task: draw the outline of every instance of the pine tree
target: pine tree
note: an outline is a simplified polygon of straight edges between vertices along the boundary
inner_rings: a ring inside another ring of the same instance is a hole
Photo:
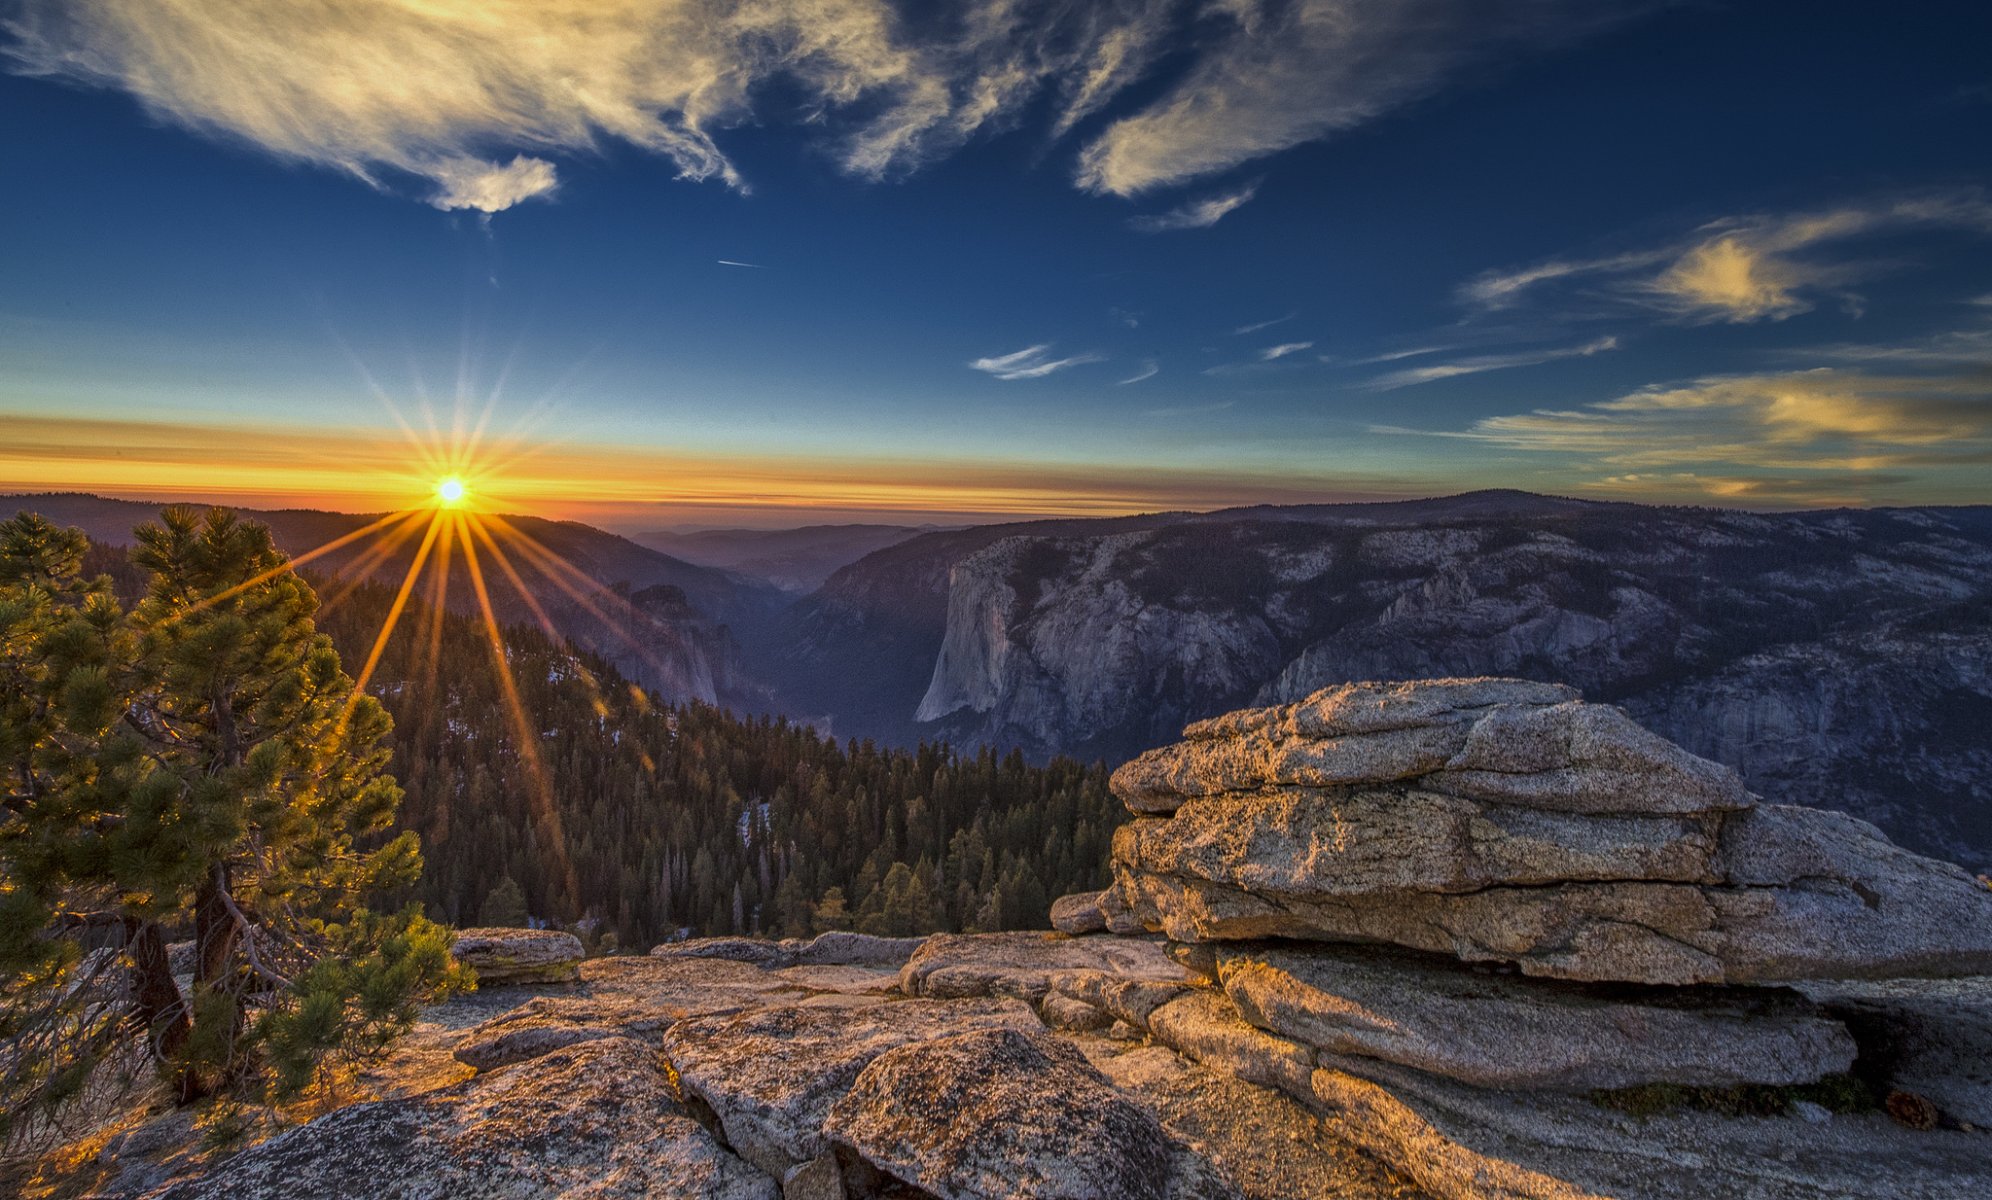
[[[222,1088],[254,1095],[288,1095],[313,1083],[328,1056],[374,1052],[413,1020],[416,999],[455,982],[446,933],[411,911],[389,915],[366,909],[367,897],[412,886],[422,868],[415,835],[390,833],[401,791],[386,771],[389,718],[374,700],[356,696],[328,639],[313,629],[314,593],[286,567],[265,529],[221,511],[166,510],[159,524],[140,527],[131,560],[149,575],[145,597],[126,614],[101,582],[79,580],[81,538],[28,515],[0,524],[0,749],[10,761],[0,844],[0,995],[20,1053],[8,1064],[6,1118],[73,1093],[134,1029],[143,1053],[170,1076],[184,1101]],[[192,931],[192,986],[183,997],[167,961],[167,936]]]
[[[517,882],[509,875],[505,875],[485,896],[479,910],[479,922],[486,927],[513,928],[525,927],[529,919],[525,897]]]

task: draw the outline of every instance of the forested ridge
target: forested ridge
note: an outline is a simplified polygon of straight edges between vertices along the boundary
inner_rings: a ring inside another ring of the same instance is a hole
[[[393,769],[407,792],[400,821],[421,835],[426,863],[418,897],[435,918],[461,925],[516,919],[523,914],[565,925],[582,922],[636,950],[680,934],[756,933],[789,936],[838,927],[898,935],[928,931],[1044,927],[1049,900],[1065,892],[1103,886],[1109,841],[1122,811],[1107,792],[1105,768],[1064,759],[1032,766],[1019,753],[963,755],[937,744],[906,750],[835,740],[777,717],[743,719],[706,705],[656,705],[604,663],[527,628],[509,627],[501,634],[522,707],[536,729],[549,806],[518,752],[512,719],[482,621],[409,604],[371,685],[395,718]],[[321,612],[319,622],[352,670],[363,661],[392,601],[391,589],[366,583]],[[432,628],[439,631],[433,674],[427,665]]]
[[[710,706],[656,704],[602,660],[526,626],[504,626],[500,634],[522,708],[535,727],[545,794],[519,753],[511,715],[483,620],[445,608],[439,623],[420,590],[409,601],[369,686],[394,717],[392,770],[406,791],[399,822],[420,835],[426,864],[416,897],[433,918],[461,926],[532,918],[615,938],[612,945],[639,950],[682,933],[799,936],[837,927],[886,934],[1048,927],[1048,903],[1063,893],[1104,887],[1110,836],[1126,813],[1107,791],[1105,766],[1060,758],[1043,765],[984,749],[968,755],[936,743],[909,750],[831,738],[780,717],[743,718]],[[392,604],[394,589],[370,580],[355,587],[304,570],[322,598],[316,624],[332,638],[349,672],[357,674]],[[121,594],[141,586],[122,551],[95,543],[84,569],[112,574]]]

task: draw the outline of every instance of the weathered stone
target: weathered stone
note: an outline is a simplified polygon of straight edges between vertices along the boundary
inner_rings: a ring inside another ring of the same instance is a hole
[[[823,1130],[843,1156],[852,1156],[894,1179],[944,1200],[1000,1200],[1033,1196],[1066,1200],[1164,1200],[1168,1197],[1222,1197],[1236,1194],[1212,1164],[1168,1136],[1152,1113],[1124,1097],[1069,1042],[1011,1029],[990,1029],[910,1044],[879,1055],[831,1109]]]
[[[1154,1010],[1146,1026],[1155,1039],[1197,1061],[1250,1083],[1276,1088],[1296,1096],[1309,1096],[1310,1080],[1316,1062],[1312,1048],[1265,1032],[1245,1021],[1224,994],[1198,988]]]
[[[1506,678],[1479,678],[1392,682],[1357,682],[1323,689],[1293,704],[1265,708],[1247,709],[1193,723],[1184,730],[1186,740],[1218,739],[1266,729],[1294,736],[1319,738],[1427,726],[1498,705],[1553,705],[1580,698],[1575,690],[1564,685]]]
[[[1066,996],[1109,1013],[1114,1017],[1138,1025],[1145,1025],[1154,1009],[1182,995],[1193,986],[1185,980],[1169,981],[1127,977],[1099,970],[1076,970],[1055,973],[1050,978],[1051,994]]]
[[[799,967],[770,970],[734,960],[630,957],[589,960],[582,965],[579,985],[556,996],[538,996],[466,1029],[452,1051],[456,1060],[481,1071],[528,1059],[565,1045],[616,1035],[655,1041],[670,1024],[690,1016],[728,1014],[770,1005],[806,1004],[866,997],[877,1003],[896,980],[895,973],[873,968],[837,967]]]
[[[792,1168],[782,1178],[782,1200],[846,1200],[847,1194],[843,1181],[843,1174],[834,1154],[827,1154]]]
[[[1024,931],[989,934],[935,934],[907,963],[900,973],[900,989],[907,994],[942,998],[999,995],[1013,996],[1036,1002],[1046,994],[1053,974],[1074,969],[1094,969],[1129,978],[1179,980],[1186,978],[1181,968],[1166,957],[1158,941],[1105,936],[1072,937]]]
[[[1744,981],[1992,974],[1992,891],[1961,867],[1916,855],[1887,840],[1874,826],[1843,813],[1795,806],[1764,806],[1725,822],[1722,838],[1722,871],[1734,887],[1708,889],[1717,928],[1716,952],[1730,967],[1730,977]]]
[[[821,934],[805,943],[797,952],[797,965],[837,966],[900,967],[926,942],[926,937],[890,937],[842,931],[832,931]]]
[[[1112,852],[1117,870],[1200,878],[1240,886],[1260,895],[1308,897],[1361,896],[1403,891],[1460,893],[1494,887],[1581,881],[1716,882],[1716,823],[1707,816],[1588,816],[1495,806],[1418,789],[1335,791],[1278,789],[1241,796],[1190,800],[1171,818],[1134,820],[1116,830]]]
[[[1819,810],[1755,805],[1733,774],[1642,730],[1616,709],[1574,702],[1504,702],[1456,710],[1445,705],[1502,693],[1497,680],[1359,687],[1344,695],[1396,697],[1400,724],[1353,733],[1326,698],[1308,736],[1289,709],[1210,723],[1190,740],[1144,756],[1127,787],[1172,797],[1173,817],[1133,821],[1115,833],[1113,885],[1100,907],[1180,942],[1269,938],[1391,943],[1474,961],[1512,961],[1528,974],[1561,979],[1667,984],[1783,982],[1802,979],[1967,974],[1992,971],[1992,894],[1961,869],[1900,850],[1863,822]],[[1394,737],[1421,729],[1457,734],[1461,744],[1440,770],[1393,781],[1369,751],[1343,746],[1349,739]],[[1375,785],[1322,788],[1308,781],[1368,773]]]
[[[499,1017],[497,1027],[473,1031],[453,1053],[456,1060],[477,1071],[486,1071],[539,1057],[570,1045],[623,1035],[617,1028],[604,1025],[565,1022],[557,1019],[508,1021]]]
[[[1428,787],[1449,794],[1565,813],[1694,814],[1747,808],[1753,802],[1735,772],[1690,754],[1637,725],[1619,709],[1569,700],[1567,690],[1539,691],[1541,685],[1520,685],[1531,696],[1565,695],[1564,703],[1494,703],[1491,706],[1446,707],[1457,700],[1483,700],[1506,690],[1510,680],[1438,681],[1423,684],[1351,685],[1354,688],[1392,687],[1405,699],[1392,724],[1342,723],[1330,718],[1300,722],[1288,710],[1273,709],[1257,724],[1242,716],[1191,727],[1201,731],[1187,740],[1150,751],[1119,768],[1111,779],[1116,794],[1136,813],[1171,813],[1188,799],[1284,787],[1302,789],[1402,782],[1429,775]]]
[[[1705,1200],[1709,1197],[1747,1197],[1751,1200],[1844,1200],[1849,1197],[1916,1197],[1920,1200],[1979,1200],[1992,1186],[1992,1164],[1982,1133],[1904,1130],[1880,1114],[1836,1115],[1821,1123],[1795,1114],[1774,1118],[1739,1119],[1689,1108],[1633,1119],[1581,1097],[1548,1092],[1489,1091],[1375,1060],[1331,1060],[1313,1075],[1314,1097],[1335,1131],[1398,1169],[1439,1200],[1592,1200]]]
[[[451,950],[456,960],[473,970],[481,984],[488,986],[512,984],[569,982],[579,978],[578,967],[585,954],[581,941],[572,934],[554,930],[479,928],[460,931]]]
[[[1111,779],[1116,794],[1133,812],[1165,815],[1193,798],[1226,796],[1272,786],[1320,788],[1407,780],[1438,771],[1466,744],[1467,727],[1462,721],[1439,725],[1349,735],[1321,740],[1253,734],[1239,739],[1186,742],[1150,751],[1117,770]]]
[[[1067,895],[1053,902],[1050,912],[1050,918],[1054,929],[1067,934],[1080,935],[1105,931],[1108,927],[1107,914],[1102,910],[1100,902],[1105,893],[1097,891]]]
[[[1849,1026],[1860,1049],[1859,1070],[1882,1086],[1925,1096],[1950,1118],[1992,1131],[1992,976],[1943,980],[1823,981],[1799,985],[1800,989]]]
[[[776,1182],[720,1146],[675,1100],[653,1052],[631,1039],[610,1038],[563,1049],[455,1086],[413,1097],[348,1106],[239,1153],[205,1176],[167,1188],[159,1200],[427,1200],[448,1196],[700,1197],[715,1200],[776,1200]]]
[[[1805,1083],[1845,1070],[1854,1062],[1855,1045],[1846,1028],[1794,993],[1767,989],[1672,989],[1568,984],[1475,970],[1447,960],[1351,947],[1308,950],[1265,948],[1219,954],[1225,990],[1245,1019],[1271,1032],[1333,1054],[1381,1059],[1484,1087],[1587,1091],[1661,1082],[1702,1086]]]
[[[700,1017],[680,1021],[666,1030],[662,1047],[684,1090],[710,1107],[732,1150],[776,1178],[829,1150],[820,1130],[830,1108],[871,1060],[898,1046],[982,1028],[1044,1029],[1029,1005],[1013,998],[950,1000],[916,1000],[851,1009],[796,1006],[762,1008],[728,1017]]]
[[[1123,874],[1116,884],[1152,925],[1178,941],[1246,940],[1281,937],[1308,940],[1393,943],[1415,949],[1450,954],[1467,961],[1516,962],[1526,974],[1560,978],[1680,984],[1724,982],[1724,963],[1702,945],[1715,928],[1716,914],[1707,894],[1690,884],[1585,884],[1524,888],[1494,888],[1462,895],[1411,892],[1319,900],[1262,896],[1234,886],[1159,874]]]
[[[655,946],[648,952],[651,957],[670,959],[684,958],[725,960],[760,965],[793,966],[798,940],[780,941],[758,938],[721,936],[662,943]]]
[[[1088,1002],[1053,991],[1046,994],[1038,1005],[1038,1011],[1047,1026],[1066,1032],[1082,1032],[1101,1031],[1113,1025],[1117,1018],[1111,1013]]]
[[[1288,1200],[1329,1196],[1340,1200],[1409,1200],[1422,1195],[1413,1185],[1341,1136],[1301,1101],[1278,1090],[1248,1083],[1191,1061],[1162,1044],[1128,1048],[1108,1043],[1082,1044],[1095,1065],[1122,1091],[1155,1112],[1168,1132],[1198,1149],[1225,1170],[1248,1200]]]
[[[1733,770],[1694,755],[1642,727],[1617,708],[1574,701],[1551,706],[1494,708],[1474,723],[1462,750],[1429,783],[1439,790],[1466,797],[1535,808],[1584,813],[1704,813],[1746,809],[1754,802]]]
[[[774,969],[797,966],[857,966],[898,968],[926,941],[919,937],[896,938],[833,930],[811,939],[773,940],[743,937],[717,937],[662,943],[652,948],[649,956],[667,959],[719,959],[750,963]]]

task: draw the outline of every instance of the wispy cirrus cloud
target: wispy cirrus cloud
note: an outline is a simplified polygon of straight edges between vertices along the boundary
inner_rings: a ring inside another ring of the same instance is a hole
[[[902,175],[953,152],[979,133],[1011,127],[1042,103],[1059,138],[1104,112],[1171,55],[1189,58],[1181,78],[1100,130],[1079,150],[1076,182],[1087,190],[1125,196],[1191,181],[1363,123],[1444,86],[1464,64],[1564,43],[1654,5],[1653,0],[1521,0],[1494,10],[1469,0],[1233,0],[1206,6],[1175,0],[974,0],[915,13],[889,0],[590,0],[586,4],[512,0],[150,0],[128,3],[13,0],[0,24],[13,70],[125,91],[163,121],[396,190],[415,180],[424,200],[438,207],[492,213],[557,192],[565,162],[622,142],[667,158],[682,178],[748,186],[720,141],[728,128],[748,121],[806,125],[847,173],[868,180]],[[1207,226],[1251,197],[1234,190],[1155,218],[1162,229]]]
[[[1389,390],[1484,372],[1532,366],[1565,359],[1585,357],[1617,349],[1620,341],[1615,337],[1607,336],[1581,345],[1508,354],[1475,356],[1450,362],[1388,372],[1371,379],[1364,385],[1372,390]],[[1442,351],[1434,349],[1401,352],[1366,361],[1387,361]]]
[[[1279,317],[1248,324],[1237,327],[1231,332],[1236,336],[1246,335],[1279,325],[1294,319],[1299,315],[1296,310]]]
[[[1966,190],[1848,204],[1809,212],[1726,218],[1703,226],[1684,238],[1656,247],[1597,257],[1550,260],[1513,270],[1489,272],[1471,279],[1458,290],[1461,301],[1483,311],[1511,308],[1558,285],[1585,284],[1626,305],[1649,309],[1684,321],[1739,323],[1784,319],[1813,309],[1824,296],[1835,296],[1858,313],[1860,300],[1844,289],[1850,284],[1888,266],[1836,257],[1831,248],[1889,235],[1936,230],[1992,235],[1992,202],[1976,190]]]
[[[1140,371],[1130,377],[1116,381],[1116,386],[1123,386],[1142,382],[1159,374],[1159,365],[1157,361],[1152,359],[1146,361]]]
[[[1213,175],[1288,148],[1345,131],[1437,91],[1471,65],[1568,43],[1656,6],[1636,0],[1590,3],[1574,0],[1523,0],[1494,7],[1465,0],[1303,0],[1282,4],[1236,0],[1208,8],[1231,19],[1231,27],[1163,96],[1141,111],[1116,121],[1081,152],[1077,181],[1087,190],[1126,196]]]
[[[1283,343],[1261,349],[1258,353],[1258,361],[1263,362],[1272,362],[1296,353],[1310,349],[1316,344],[1312,340]]]
[[[1188,202],[1163,213],[1136,217],[1129,221],[1130,227],[1142,232],[1160,232],[1207,228],[1215,224],[1225,216],[1253,199],[1259,187],[1258,180],[1241,187]]]
[[[1043,342],[1009,354],[972,360],[967,365],[972,369],[1006,381],[1040,378],[1071,367],[1105,361],[1104,356],[1096,353],[1085,353],[1059,358],[1051,357],[1052,344]]]
[[[1726,499],[1787,499],[1822,503],[1847,495],[1853,483],[1871,488],[1981,473],[1992,460],[1992,390],[1980,368],[1888,375],[1838,367],[1700,378],[1683,384],[1657,385],[1573,409],[1545,409],[1486,417],[1461,430],[1426,431],[1376,426],[1376,432],[1462,439],[1511,451],[1554,456],[1598,473],[1597,483],[1651,493],[1661,478]]]

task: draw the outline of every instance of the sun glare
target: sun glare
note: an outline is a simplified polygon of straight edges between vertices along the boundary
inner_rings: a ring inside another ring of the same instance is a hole
[[[435,493],[440,504],[447,507],[454,507],[460,505],[468,493],[462,480],[455,477],[449,477],[441,480],[436,484]]]

